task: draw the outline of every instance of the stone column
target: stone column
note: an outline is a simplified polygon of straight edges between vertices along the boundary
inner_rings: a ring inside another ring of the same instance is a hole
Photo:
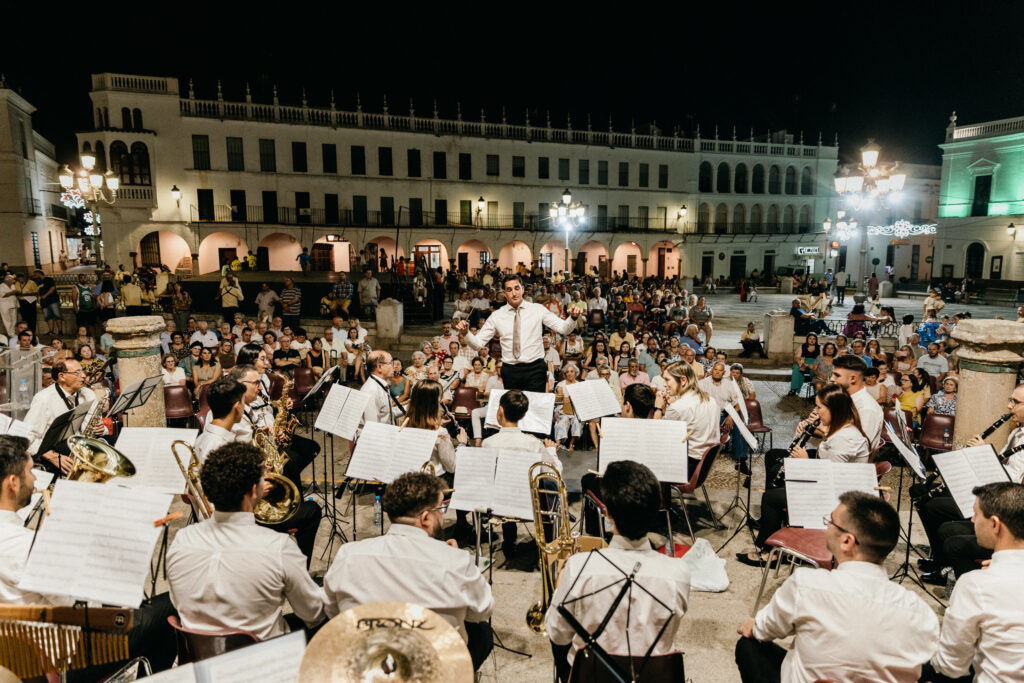
[[[161,356],[160,334],[165,328],[166,324],[162,316],[133,316],[109,319],[106,330],[114,337],[114,347],[117,353],[119,384],[124,388],[141,380],[161,374],[160,360]],[[166,419],[163,392],[158,388],[142,407],[128,411],[125,425],[131,427],[166,427]]]
[[[764,315],[764,348],[770,359],[784,365],[791,365],[793,361],[794,319],[788,313],[781,311],[774,311]]]
[[[380,302],[376,309],[376,333],[374,343],[375,348],[387,349],[390,345],[398,343],[404,327],[404,307],[403,302],[389,298]]]
[[[957,409],[953,438],[954,448],[960,448],[968,440],[988,427],[1000,416],[1008,412],[1007,405],[1009,397],[1016,385],[1018,368],[1024,360],[1024,324],[1009,321],[972,319],[959,322],[951,335],[956,347],[954,352],[960,363],[960,376]],[[1008,422],[985,440],[999,449],[1004,445],[1012,424]]]

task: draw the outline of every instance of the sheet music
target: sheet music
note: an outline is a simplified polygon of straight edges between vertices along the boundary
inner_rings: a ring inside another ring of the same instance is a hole
[[[887,422],[883,422],[884,428],[889,432],[890,440],[904,459],[911,467],[914,472],[919,478],[923,480],[927,478],[927,474],[923,465],[918,455],[912,445],[908,446],[896,433],[892,426]]]
[[[499,453],[498,449],[465,447],[456,450],[456,470],[454,476],[454,489],[450,505],[458,510],[473,512],[479,509],[492,509],[493,493],[497,458]]]
[[[56,482],[51,506],[52,513],[43,524],[28,559],[20,586],[23,590],[63,596],[125,607],[139,607],[143,597],[143,584],[149,570],[155,544],[161,531],[153,522],[166,516],[173,496],[146,489],[132,489],[61,479]]]
[[[198,664],[190,663],[189,664],[181,665],[146,677],[147,683],[199,683],[199,678],[197,668]]]
[[[877,496],[878,479],[874,465],[870,463],[843,463],[827,461],[831,464],[832,485],[838,502],[839,495],[849,491],[857,491],[866,493],[870,495]]]
[[[601,380],[589,380],[563,385],[563,390],[571,397],[576,416],[583,422],[596,418],[619,414],[622,408],[615,396],[608,382]]]
[[[295,683],[306,647],[305,634],[302,630],[250,645],[242,649],[226,653],[198,663],[198,683],[250,683],[256,679],[270,683]]]
[[[38,491],[45,489],[49,486],[55,476],[54,474],[44,470],[33,468],[32,471],[36,478],[34,488]],[[33,493],[29,504],[19,509],[16,513],[23,522],[27,521],[29,517],[42,499],[42,493]]]
[[[598,471],[603,475],[609,463],[622,460],[632,460],[648,466],[660,482],[684,483],[688,481],[687,449],[685,439],[688,424],[684,421],[666,420],[651,420],[605,417],[601,421],[601,434]]]
[[[756,439],[747,426],[745,418],[741,420],[734,407],[730,404],[726,404],[724,408],[726,412],[733,420],[734,425],[739,429],[741,436],[751,449],[755,451],[759,448]]]
[[[369,395],[361,391],[351,389],[342,385],[334,384],[328,393],[315,423],[315,428],[349,440],[354,439],[366,406],[370,399]]]
[[[364,427],[357,442],[346,471],[346,477],[380,481],[388,484],[395,476],[394,472],[399,467],[398,474],[408,471],[407,465],[415,463],[413,470],[418,471],[430,458],[437,435],[435,431],[407,428],[401,430],[396,426],[369,421]],[[393,467],[392,461],[398,459]]]
[[[35,436],[30,427],[25,423],[17,419],[13,419],[6,414],[0,413],[0,433],[12,436],[17,436],[27,438],[30,442],[34,440]]]
[[[829,466],[831,462],[826,460],[799,458],[786,458],[784,462],[785,472],[785,487],[787,495],[787,505],[790,525],[816,529],[824,529],[822,517],[832,512],[837,505],[837,497],[833,489]]]
[[[530,402],[527,413],[518,425],[521,431],[546,435],[550,433],[552,425],[555,397],[553,393],[543,393],[527,391],[523,392]],[[492,389],[489,395],[485,425],[496,429],[500,428],[497,419],[497,412],[501,396],[508,390],[502,389]]]
[[[498,455],[494,478],[492,507],[495,513],[528,521],[533,521],[532,497],[530,490],[529,471],[532,465],[540,460],[539,454],[533,452],[501,449]]]
[[[900,431],[899,440],[908,446],[912,445],[911,439],[908,435],[909,429],[906,420],[906,416],[904,411],[898,407],[895,411],[896,418]]]
[[[968,462],[978,479],[980,485],[996,482],[1009,480],[1009,476],[1000,462],[992,445],[985,444],[981,446],[964,448],[963,452]]]
[[[114,447],[127,457],[136,466],[136,475],[128,478],[115,478],[109,483],[129,488],[146,488],[172,494],[179,494],[185,491],[185,482],[171,449],[172,442],[179,439],[193,445],[198,435],[198,430],[192,429],[127,427],[122,429]],[[180,447],[184,457],[185,450]]]
[[[975,496],[972,492],[974,487],[997,481],[1008,481],[1009,477],[1000,464],[994,450],[990,445],[986,445],[947,452],[934,454],[933,459],[942,476],[944,482],[963,516],[970,518],[973,514]],[[995,461],[994,465],[990,462],[984,462],[989,458]]]
[[[332,366],[322,373],[320,378],[306,395],[302,397],[301,402],[304,403],[312,396],[316,394],[322,387],[333,375],[338,368],[337,364]]]

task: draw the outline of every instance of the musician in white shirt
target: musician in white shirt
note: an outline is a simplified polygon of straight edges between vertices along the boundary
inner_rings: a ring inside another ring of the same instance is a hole
[[[991,561],[983,571],[970,571],[958,579],[944,615],[937,653],[925,668],[922,680],[934,680],[934,673],[970,682],[969,670],[973,668],[973,680],[979,683],[1001,683],[1009,681],[1024,681],[1024,543],[1024,486],[1018,483],[1000,482],[973,488],[975,497],[973,522],[978,544],[994,551]]]
[[[522,281],[516,276],[510,276],[504,283],[503,290],[507,303],[490,315],[476,336],[469,332],[469,323],[464,320],[458,323],[458,332],[466,334],[466,339],[471,346],[478,349],[484,347],[496,335],[500,338],[502,353],[504,386],[508,388],[541,393],[545,391],[547,367],[542,339],[544,325],[560,334],[567,334],[575,328],[577,316],[582,312],[575,306],[569,306],[569,318],[563,319],[540,304],[524,302]]]
[[[396,416],[404,415],[404,410],[393,399],[389,389],[390,379],[394,372],[391,354],[386,351],[378,349],[369,353],[364,364],[369,376],[360,390],[371,398],[365,407],[363,422],[376,422],[388,424],[396,424]]]
[[[691,433],[687,441],[688,467],[689,475],[693,475],[699,462],[706,451],[721,441],[719,422],[720,408],[700,387],[692,366],[685,362],[677,362],[667,367],[662,374],[667,390],[657,394],[653,418],[685,421]]]
[[[184,627],[200,631],[245,630],[264,640],[298,628],[316,626],[325,616],[325,595],[308,574],[302,552],[288,536],[257,525],[253,510],[264,493],[266,468],[262,452],[250,444],[232,443],[209,453],[200,475],[203,490],[215,509],[213,517],[178,531],[167,553],[166,570],[172,599]],[[283,615],[284,600],[291,605],[294,615]]]
[[[492,649],[491,629],[487,622],[495,606],[490,587],[478,568],[472,555],[459,550],[454,540],[443,541],[444,512],[448,506],[443,502],[444,481],[425,473],[410,472],[397,477],[386,489],[380,501],[392,525],[385,535],[341,545],[324,579],[327,617],[333,617],[355,606],[380,601],[404,601],[433,610],[452,625],[467,643],[475,668],[479,667]]]
[[[838,564],[835,570],[800,568],[777,590],[769,604],[737,629],[742,637],[736,645],[736,660],[743,682],[779,679],[773,672],[780,670],[781,680],[797,683],[809,683],[823,679],[883,682],[917,681],[923,664],[935,653],[939,630],[935,612],[917,595],[890,580],[882,564],[899,539],[900,521],[895,509],[877,496],[852,491],[841,494],[839,504],[826,521],[826,545]],[[795,635],[789,652],[772,642]]]
[[[576,553],[568,559],[555,588],[545,620],[545,629],[550,639],[560,681],[566,681],[577,650],[583,646],[584,640],[557,610],[563,603],[589,633],[593,633],[603,621],[618,593],[624,574],[630,574],[639,563],[635,576],[636,584],[618,606],[597,642],[607,653],[618,655],[643,655],[654,644],[653,656],[673,652],[673,638],[688,607],[690,573],[687,564],[654,551],[647,534],[655,530],[661,504],[660,485],[653,473],[644,465],[627,460],[609,463],[600,484],[601,498],[615,533],[608,547],[591,553]]]
[[[207,400],[210,410],[202,432],[198,435],[193,448],[200,462],[205,462],[207,455],[221,446],[236,441],[238,436],[232,429],[242,421],[244,413],[244,397],[246,393],[246,386],[230,376],[225,376],[211,383],[207,391]]]
[[[59,470],[66,474],[70,471],[73,465],[73,460],[68,454],[66,444],[62,443],[44,453],[38,453],[43,438],[56,418],[83,403],[96,400],[95,393],[89,388],[84,386],[85,375],[79,362],[72,359],[57,361],[49,370],[54,382],[33,396],[29,410],[25,417],[24,421],[33,432],[34,437],[28,450],[40,465],[55,473]],[[99,436],[107,433],[106,428],[100,423],[93,434]],[[94,409],[104,409],[95,405]]]
[[[843,387],[851,397],[858,413],[860,425],[870,444],[870,450],[876,449],[881,441],[881,435],[883,427],[884,413],[881,407],[877,402],[865,389],[864,376],[867,367],[862,358],[848,354],[839,356],[833,361],[833,372],[832,377],[833,383]]]

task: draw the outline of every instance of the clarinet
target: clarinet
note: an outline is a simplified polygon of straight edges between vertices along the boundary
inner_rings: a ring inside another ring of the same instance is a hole
[[[983,440],[994,432],[1007,421],[1013,417],[1012,413],[1007,413],[998,418],[994,423],[987,428],[980,434],[979,438]]]
[[[814,432],[820,423],[820,419],[817,419],[812,422],[802,431],[797,434],[787,448],[787,454],[791,454],[796,447],[803,447],[814,434]],[[784,463],[779,469],[775,477],[768,488],[778,488],[783,486],[785,481],[785,468]]]

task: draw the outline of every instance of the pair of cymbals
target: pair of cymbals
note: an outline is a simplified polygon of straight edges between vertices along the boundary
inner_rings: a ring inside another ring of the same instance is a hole
[[[379,602],[358,606],[338,615],[321,628],[308,645],[300,667],[298,679],[304,683],[388,682],[431,683],[438,682],[471,683],[475,674],[466,644],[453,626],[432,610],[401,602]]]

